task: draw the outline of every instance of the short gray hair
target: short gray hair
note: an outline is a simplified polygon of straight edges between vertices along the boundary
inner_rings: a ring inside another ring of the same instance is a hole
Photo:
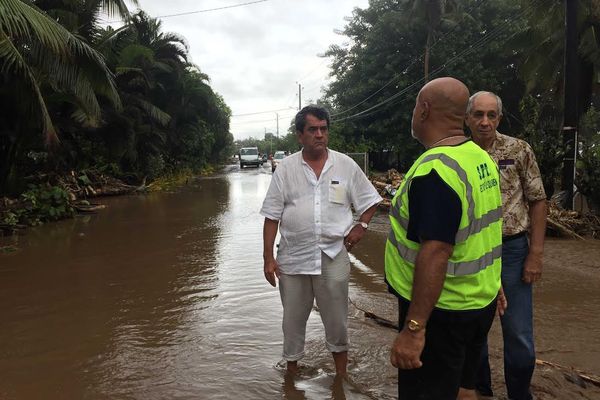
[[[498,113],[501,117],[503,114],[503,110],[502,101],[500,97],[494,93],[489,91],[478,91],[471,96],[468,101],[466,113],[470,114],[472,109],[473,103],[477,97],[481,96],[479,95],[487,94],[491,95],[495,97],[497,102]]]

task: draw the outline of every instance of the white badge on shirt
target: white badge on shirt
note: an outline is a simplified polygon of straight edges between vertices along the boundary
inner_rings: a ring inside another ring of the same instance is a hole
[[[335,178],[330,181],[329,188],[329,201],[333,203],[340,204],[346,204],[346,192],[345,188],[340,179]]]

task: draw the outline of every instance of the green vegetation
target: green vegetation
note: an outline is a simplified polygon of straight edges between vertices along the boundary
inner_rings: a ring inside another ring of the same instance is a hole
[[[39,225],[45,222],[54,221],[74,215],[74,209],[71,204],[69,192],[60,186],[54,186],[46,185],[30,185],[28,189],[19,196],[19,207],[5,210],[0,210],[0,225],[11,226],[22,224],[33,226]]]
[[[209,86],[209,78],[195,65],[188,61],[188,49],[185,39],[176,34],[161,31],[161,22],[140,11],[132,15],[122,0],[3,0],[0,4],[0,98],[3,105],[0,115],[0,195],[28,195],[33,204],[45,203],[34,215],[41,220],[51,219],[71,212],[66,204],[60,205],[59,188],[27,189],[24,178],[49,173],[56,175],[93,168],[134,183],[184,171],[197,171],[220,162],[233,153],[233,138],[229,131],[230,110],[221,97]],[[120,28],[102,27],[99,23],[100,15],[106,15],[126,22]]]
[[[156,182],[155,187],[167,187],[230,157],[243,146],[257,146],[261,153],[299,150],[295,133],[290,126],[279,137],[267,132],[262,140],[252,138],[234,143],[229,127],[231,112],[220,95],[212,91],[208,76],[188,60],[187,41],[176,33],[162,32],[160,21],[139,10],[132,15],[122,0],[3,0],[0,4],[0,97],[3,106],[0,115],[0,196],[28,194],[49,207],[29,210],[32,221],[48,220],[72,212],[66,204],[62,209],[60,196],[43,177],[69,174],[73,171],[94,171],[135,184]],[[448,74],[464,81],[472,91],[491,90],[502,96],[505,115],[499,130],[528,140],[536,152],[548,194],[552,193],[559,179],[562,160],[561,130],[563,102],[564,0],[371,0],[367,9],[356,8],[341,33],[348,39],[347,44],[331,46],[323,56],[331,59],[332,81],[319,101],[332,111],[331,147],[348,152],[369,151],[376,170],[392,166],[404,171],[423,149],[410,136],[410,122],[415,95],[426,80]],[[596,0],[580,0],[578,32],[580,142],[577,180],[580,191],[599,203],[600,182],[595,171],[600,164],[599,137],[600,128],[598,84],[600,69],[600,3]],[[122,25],[105,27],[99,24],[100,14],[124,21]],[[22,220],[25,216],[6,211],[3,215],[4,223]],[[89,186],[85,172],[74,173],[79,185]],[[27,188],[33,181],[39,189]]]
[[[371,0],[368,8],[355,10],[341,33],[349,39],[347,45],[330,47],[325,56],[331,59],[333,83],[329,86],[321,102],[330,107],[334,123],[329,139],[337,149],[344,151],[370,150],[375,168],[395,167],[404,171],[422,151],[420,145],[410,138],[410,123],[415,96],[426,80],[441,76],[453,76],[465,82],[472,91],[489,90],[500,94],[504,104],[504,118],[498,130],[528,140],[536,153],[550,195],[561,175],[562,155],[562,138],[561,133],[563,101],[564,1],[514,0]],[[597,110],[599,102],[597,78],[600,67],[600,3],[595,0],[581,0],[578,24],[579,43],[579,114],[583,115],[591,107]],[[597,149],[600,129],[600,119],[589,113],[583,125],[579,181],[583,193],[600,193],[600,182],[595,173],[600,163],[600,153]]]

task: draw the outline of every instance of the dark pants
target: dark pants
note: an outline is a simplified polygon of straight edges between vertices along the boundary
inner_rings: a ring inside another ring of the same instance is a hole
[[[434,309],[427,323],[425,347],[421,356],[423,364],[421,368],[410,370],[399,369],[398,378],[398,386],[399,400],[456,400],[457,395],[460,387],[474,389],[478,364],[481,357],[481,352],[494,317],[496,306],[495,299],[490,305],[483,309],[457,312]],[[406,318],[409,305],[405,300],[399,298],[399,319],[401,328]]]
[[[530,384],[535,366],[535,354],[533,332],[532,285],[524,283],[521,279],[525,260],[529,249],[527,236],[521,236],[517,238],[503,242],[502,261],[502,283],[509,306],[501,320],[504,344],[504,367],[508,398],[512,400],[531,400]],[[476,388],[481,394],[493,396],[491,386],[491,375],[488,354],[488,348],[486,342],[480,363]]]

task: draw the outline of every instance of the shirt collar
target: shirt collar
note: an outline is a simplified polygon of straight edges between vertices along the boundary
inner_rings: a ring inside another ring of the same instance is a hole
[[[494,153],[496,150],[497,146],[502,140],[501,134],[496,130],[495,133],[495,137],[492,143],[490,150],[491,153]]]
[[[327,150],[327,159],[323,169],[324,171],[328,164],[333,164],[333,158],[332,160],[333,154],[328,147]],[[308,165],[302,155],[302,149],[300,152],[300,158],[301,164],[309,166]]]
[[[328,170],[332,167],[333,167],[335,157],[333,152],[328,148],[327,149],[327,159],[321,172],[321,176]],[[307,162],[303,159],[302,154],[300,154],[300,157],[301,165],[305,165],[306,167],[311,168],[310,167]]]

